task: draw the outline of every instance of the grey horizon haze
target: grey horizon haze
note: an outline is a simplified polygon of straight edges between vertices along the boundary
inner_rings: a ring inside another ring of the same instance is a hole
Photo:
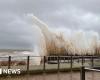
[[[29,14],[33,14],[47,24],[50,28],[55,28],[53,29],[60,28],[67,28],[73,30],[77,30],[79,29],[88,31],[89,30],[93,31],[98,32],[99,35],[100,33],[99,34],[100,28],[100,0],[0,0],[0,49],[33,49],[34,45],[36,45],[37,39],[39,39],[40,38],[36,36],[38,35],[39,37],[40,32],[35,30],[37,30],[37,28],[33,28],[33,26],[36,26],[32,24],[32,19],[31,19],[25,15]]]

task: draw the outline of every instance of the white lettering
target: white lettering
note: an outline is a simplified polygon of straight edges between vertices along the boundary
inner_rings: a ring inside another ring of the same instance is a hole
[[[20,74],[21,73],[20,69],[0,69],[0,74]]]
[[[4,69],[2,70],[4,74],[8,74],[8,70],[6,69]]]

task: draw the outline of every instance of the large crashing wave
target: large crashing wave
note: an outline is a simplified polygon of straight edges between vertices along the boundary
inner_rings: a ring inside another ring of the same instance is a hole
[[[77,54],[81,55],[86,54],[95,54],[95,51],[97,47],[98,49],[100,45],[99,34],[97,32],[93,31],[89,30],[91,31],[79,30],[73,30],[66,28],[53,28],[49,27],[43,22],[36,17],[34,16],[32,16],[33,24],[37,25],[37,26],[41,31],[42,36],[43,34],[43,39],[44,43],[43,44],[41,40],[40,42],[42,43],[40,43],[42,46],[41,45],[42,53],[41,52],[39,53],[43,55],[58,54],[74,54],[72,55]]]

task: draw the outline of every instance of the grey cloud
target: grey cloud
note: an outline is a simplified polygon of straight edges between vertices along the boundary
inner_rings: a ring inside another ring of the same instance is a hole
[[[1,14],[0,17],[0,22],[1,20],[0,25],[0,48],[8,48],[6,49],[11,48],[26,49],[32,49],[34,44],[36,44],[36,42],[37,42],[39,38],[36,36],[39,36],[38,29],[37,31],[34,24],[33,26],[31,22],[31,24],[27,21],[27,17],[23,15],[24,16],[20,17],[18,15],[12,13],[5,15],[6,14]]]
[[[33,43],[34,45],[36,43],[38,38],[37,37],[36,35],[40,36],[38,35],[41,33],[36,32],[36,29],[34,28],[32,28],[32,20],[28,19],[25,15],[25,14],[32,13],[39,18],[49,25],[49,27],[66,27],[72,29],[80,29],[91,30],[98,31],[99,33],[100,27],[99,29],[100,23],[99,24],[100,18],[100,12],[99,8],[100,2],[99,0],[63,0],[8,0],[10,1],[4,0],[0,0],[0,42],[1,46],[0,47],[7,47],[24,48],[33,47]],[[36,39],[36,41],[33,40]]]

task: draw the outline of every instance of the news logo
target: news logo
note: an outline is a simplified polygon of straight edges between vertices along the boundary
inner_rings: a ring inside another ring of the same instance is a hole
[[[20,74],[21,72],[21,70],[19,69],[4,69],[0,68],[0,75],[5,74],[9,74],[7,75],[14,74]]]

